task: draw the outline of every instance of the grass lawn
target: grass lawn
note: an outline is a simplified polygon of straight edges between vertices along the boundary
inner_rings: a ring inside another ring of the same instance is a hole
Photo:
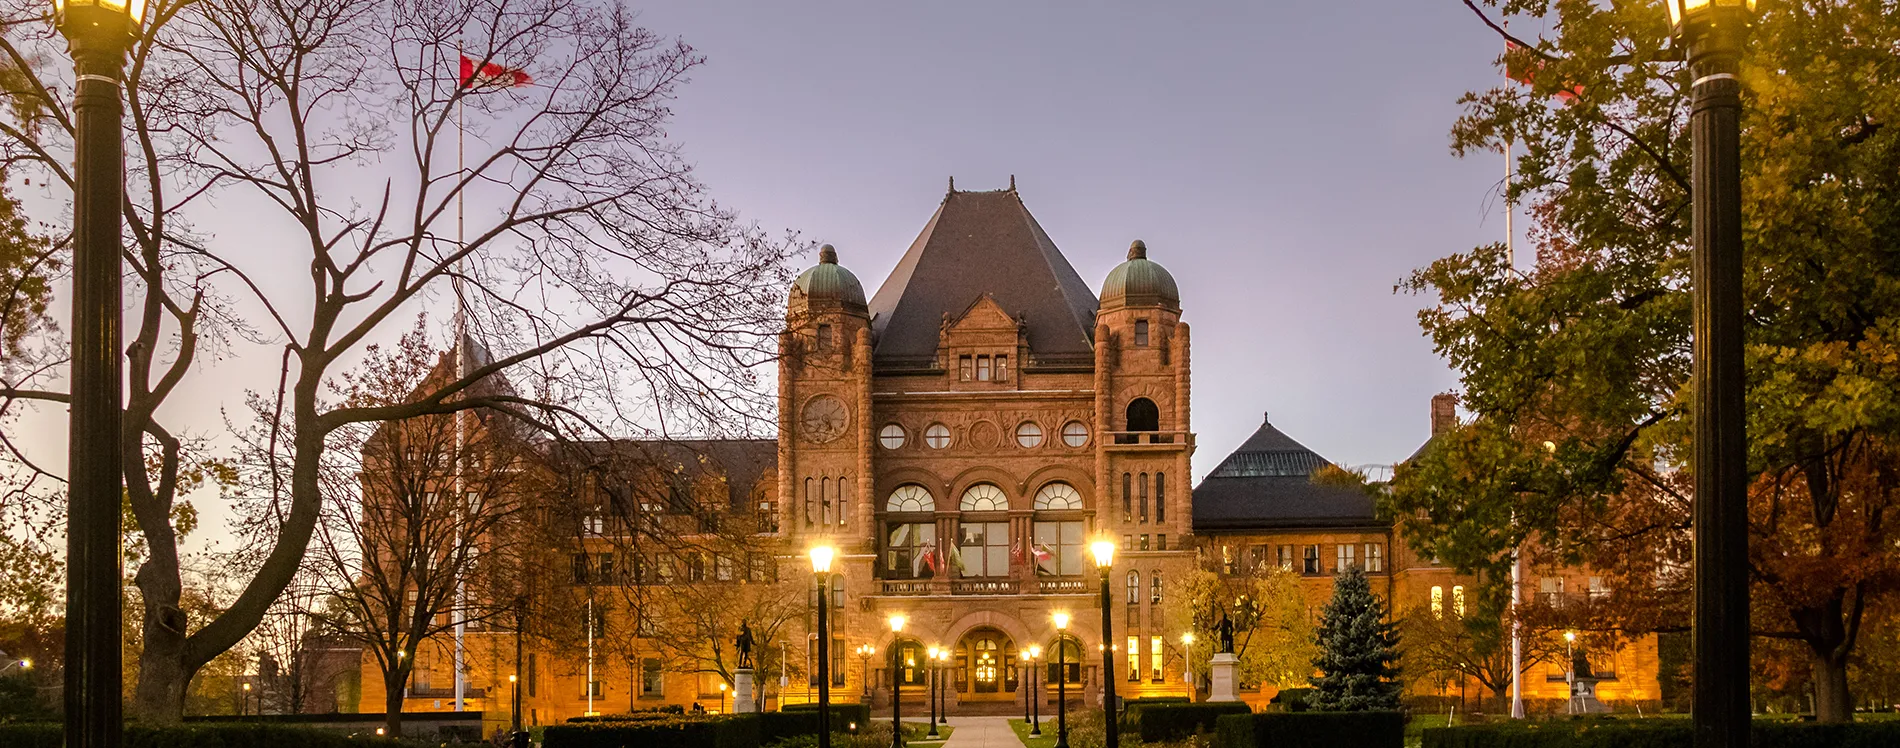
[[[1054,720],[1042,720],[1042,735],[1038,737],[1029,736],[1030,724],[1021,719],[1011,718],[1009,722],[1011,728],[1027,748],[1053,748],[1056,743],[1056,728]]]
[[[938,748],[948,739],[954,730],[953,726],[945,725],[938,725],[939,738],[931,739],[927,737],[929,726],[923,723],[915,723],[905,722],[905,745],[917,748]]]

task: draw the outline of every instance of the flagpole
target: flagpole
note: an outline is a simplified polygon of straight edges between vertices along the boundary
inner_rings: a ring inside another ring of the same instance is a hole
[[[463,288],[464,210],[464,127],[459,66],[462,50],[458,39],[458,72],[455,97],[451,100],[456,108],[457,140],[457,177],[454,183],[457,191],[457,251],[456,270],[451,282],[455,299],[454,326],[455,342],[452,348],[455,358],[455,375],[458,382],[465,376],[466,340],[466,319]],[[456,604],[454,634],[454,712],[464,712],[466,683],[465,666],[465,580],[459,572],[456,583]],[[452,418],[455,437],[455,489],[460,512],[467,512],[468,504],[463,477],[466,445],[462,410],[457,410]],[[468,552],[465,547],[457,552]]]
[[[1510,714],[1512,719],[1522,719],[1526,716],[1522,696],[1522,639],[1518,611],[1521,590],[1521,566],[1518,546],[1514,543],[1511,553],[1511,591],[1510,602],[1511,624],[1511,697]],[[1505,219],[1507,260],[1513,273],[1516,269],[1514,220],[1515,206],[1511,191],[1514,174],[1514,140],[1508,137],[1504,144],[1505,179],[1504,184]],[[1515,532],[1515,511],[1510,519]],[[1506,77],[1509,82],[1509,64],[1507,60],[1506,67]]]

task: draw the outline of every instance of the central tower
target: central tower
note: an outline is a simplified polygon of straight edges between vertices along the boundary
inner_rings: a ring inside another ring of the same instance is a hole
[[[1188,460],[1194,447],[1187,412],[1189,374],[1187,335],[1175,281],[1136,241],[1097,292],[1077,273],[1011,187],[1003,191],[950,191],[879,290],[870,298],[828,245],[792,288],[780,372],[780,532],[794,551],[824,539],[844,550],[842,583],[824,597],[840,610],[838,632],[854,632],[881,648],[942,646],[953,651],[953,690],[964,700],[1019,700],[1017,647],[1066,648],[1072,682],[1091,682],[1101,644],[1124,652],[1134,693],[1179,693],[1178,663],[1167,665],[1162,579],[1191,568]],[[1123,544],[1115,569],[1116,642],[1082,628],[1058,639],[1049,615],[1098,607],[1097,573],[1083,551],[1090,539],[1107,536]],[[906,639],[892,642],[877,624],[892,612],[909,616]],[[888,667],[874,680],[879,694],[891,683]],[[922,671],[907,667],[895,675],[910,684]]]

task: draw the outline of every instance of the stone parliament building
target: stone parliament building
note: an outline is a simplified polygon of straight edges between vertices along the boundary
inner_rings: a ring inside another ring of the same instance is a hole
[[[923,668],[891,673],[891,649],[920,664],[928,647],[946,648],[951,711],[1022,705],[1021,651],[1040,647],[1045,701],[1053,700],[1053,676],[1070,680],[1072,695],[1099,704],[1102,648],[1116,648],[1116,692],[1123,697],[1185,695],[1180,634],[1165,625],[1166,581],[1200,568],[1229,573],[1267,563],[1302,574],[1316,616],[1340,568],[1363,567],[1397,613],[1424,606],[1461,613],[1467,579],[1412,552],[1364,494],[1309,480],[1327,461],[1266,422],[1196,486],[1192,484],[1191,339],[1176,281],[1138,240],[1098,287],[1082,279],[1030,213],[1013,186],[1002,191],[950,191],[882,286],[871,296],[829,245],[791,287],[778,369],[778,438],[697,443],[712,459],[733,463],[730,511],[768,514],[757,525],[782,577],[810,579],[805,548],[834,545],[832,699],[887,704],[893,676],[902,680],[907,712],[923,709]],[[725,705],[724,694],[703,673],[659,672],[654,660],[600,664],[590,685],[578,667],[549,655],[529,659],[523,721],[545,724],[592,711],[615,712],[666,704]],[[498,652],[511,637],[470,643],[468,707],[506,720],[512,659]],[[1606,701],[1657,699],[1654,639],[1625,646],[1596,669],[1613,673],[1597,690]],[[1103,535],[1120,541],[1112,572],[1114,641],[1101,642],[1099,576],[1085,546]],[[1582,570],[1526,571],[1525,590],[1583,590],[1593,584]],[[1563,699],[1562,665],[1532,668],[1526,698]],[[763,682],[769,706],[816,699],[810,682]],[[407,709],[445,709],[439,659],[428,689],[411,688]],[[362,711],[379,711],[383,696],[370,660],[364,659]],[[1455,419],[1447,396],[1432,404],[1434,430]],[[1051,623],[1058,610],[1075,618],[1064,636]],[[884,621],[894,613],[909,620],[896,638]],[[1275,692],[1271,684],[1245,698],[1263,702]],[[1060,647],[1071,666],[1053,668]]]

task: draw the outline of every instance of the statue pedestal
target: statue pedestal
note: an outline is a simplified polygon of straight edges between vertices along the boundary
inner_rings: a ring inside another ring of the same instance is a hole
[[[734,691],[733,712],[738,713],[749,713],[757,711],[757,700],[755,696],[755,671],[750,668],[740,668],[734,672]]]
[[[1211,681],[1209,702],[1230,702],[1239,701],[1237,694],[1236,672],[1239,659],[1232,653],[1223,652],[1212,655],[1210,666]]]
[[[1576,678],[1571,682],[1570,713],[1579,715],[1608,713],[1612,711],[1595,696],[1596,678]]]

